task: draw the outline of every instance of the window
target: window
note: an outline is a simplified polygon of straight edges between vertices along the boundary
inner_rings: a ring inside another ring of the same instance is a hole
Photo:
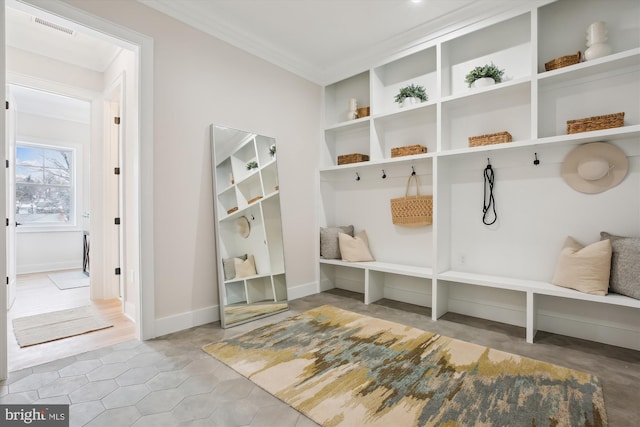
[[[16,149],[16,219],[20,224],[37,226],[42,225],[75,225],[74,207],[75,195],[74,162],[74,149],[42,145],[23,144],[18,143]]]

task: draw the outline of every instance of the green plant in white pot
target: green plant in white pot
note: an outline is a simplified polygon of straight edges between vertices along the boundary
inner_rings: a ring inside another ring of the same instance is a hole
[[[476,67],[467,74],[465,80],[469,87],[482,87],[491,85],[502,82],[502,78],[504,75],[504,70],[499,69],[494,63]]]
[[[395,96],[395,102],[399,103],[401,107],[409,105],[419,104],[428,100],[428,96],[424,87],[419,85],[413,84],[400,88],[399,93]]]

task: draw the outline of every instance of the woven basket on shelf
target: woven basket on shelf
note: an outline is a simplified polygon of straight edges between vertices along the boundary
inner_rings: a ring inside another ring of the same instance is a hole
[[[396,147],[391,149],[391,157],[398,157],[411,155],[427,153],[427,147],[419,145],[411,145],[409,146]]]
[[[238,209],[238,207],[232,207],[231,209],[227,210],[227,214],[230,214],[237,211]]]
[[[351,154],[347,154],[338,156],[338,165],[339,165],[362,162],[367,161],[369,160],[369,156],[364,154],[357,153],[353,153]]]
[[[472,147],[489,145],[510,142],[512,141],[512,136],[507,131],[502,132],[477,136],[469,137],[469,146]]]
[[[580,50],[577,53],[572,55],[568,55],[556,58],[546,63],[545,64],[545,70],[550,71],[572,65],[574,65],[580,62],[581,54]]]
[[[571,134],[590,131],[620,127],[622,127],[624,123],[624,112],[616,113],[607,115],[597,116],[567,121],[567,134]]]
[[[262,199],[262,196],[257,196],[247,201],[247,204],[250,204],[258,200]]]

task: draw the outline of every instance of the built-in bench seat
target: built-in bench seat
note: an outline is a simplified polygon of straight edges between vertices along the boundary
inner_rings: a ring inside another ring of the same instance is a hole
[[[537,328],[537,306],[536,296],[541,295],[571,299],[640,309],[640,300],[614,293],[603,296],[589,294],[551,284],[546,282],[471,273],[452,271],[437,274],[437,279],[446,281],[509,290],[526,292],[526,342],[533,343]],[[437,319],[446,312],[446,302],[438,304],[434,301],[433,319]]]
[[[555,297],[640,309],[640,300],[614,293],[603,296],[589,294],[570,289],[557,286],[547,282],[455,271],[450,271],[434,274],[432,268],[374,261],[370,262],[344,262],[340,260],[321,259],[319,263],[323,264],[364,270],[364,303],[370,304],[384,297],[384,282],[377,273],[386,273],[434,280],[429,282],[436,288],[432,290],[432,317],[435,321],[448,311],[447,293],[443,282],[458,283],[500,289],[524,292],[526,296],[526,341],[532,344],[537,330],[537,304],[536,297],[541,295]]]

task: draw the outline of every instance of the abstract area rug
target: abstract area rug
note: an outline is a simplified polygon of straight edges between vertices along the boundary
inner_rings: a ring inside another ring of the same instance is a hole
[[[72,271],[68,272],[52,273],[48,275],[49,279],[61,290],[71,289],[76,288],[82,287],[86,287],[90,285],[90,281],[89,277],[84,272],[80,271]]]
[[[221,342],[209,344],[202,349],[220,360],[264,389],[323,426],[604,426],[607,422],[600,380],[589,374],[446,337],[387,321],[369,317],[330,306],[322,306],[282,321]]]
[[[17,342],[20,348],[82,334],[114,326],[102,318],[96,312],[91,306],[84,306],[75,308],[13,319],[13,327]]]

